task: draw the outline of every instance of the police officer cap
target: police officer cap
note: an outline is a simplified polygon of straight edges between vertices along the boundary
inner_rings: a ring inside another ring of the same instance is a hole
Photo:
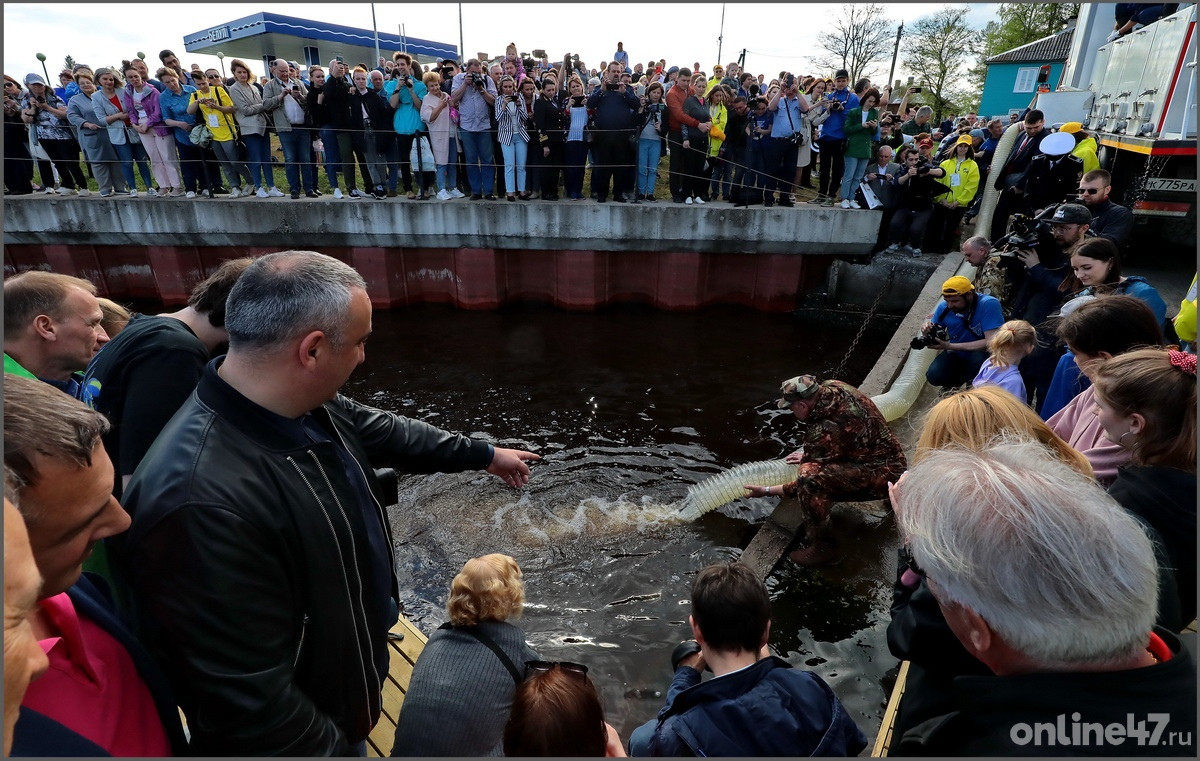
[[[782,396],[777,402],[777,406],[782,409],[790,406],[793,402],[808,399],[815,395],[819,387],[819,382],[814,375],[801,375],[785,381],[781,385]]]
[[[1058,207],[1049,221],[1052,224],[1090,224],[1092,220],[1092,216],[1089,210],[1085,206],[1078,204],[1063,204]]]
[[[1075,146],[1075,141],[1072,134],[1064,132],[1057,132],[1046,137],[1039,145],[1041,151],[1048,156],[1060,156],[1071,152]]]

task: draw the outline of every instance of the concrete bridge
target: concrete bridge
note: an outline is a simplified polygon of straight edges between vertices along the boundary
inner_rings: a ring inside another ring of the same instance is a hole
[[[5,272],[44,267],[89,278],[110,298],[183,302],[191,286],[227,258],[293,248],[314,249],[348,261],[367,278],[373,303],[381,308],[436,301],[470,309],[492,309],[518,300],[548,302],[562,308],[588,310],[621,301],[645,302],[661,309],[694,309],[713,304],[739,304],[765,311],[794,310],[801,295],[821,284],[834,257],[868,254],[874,242],[880,213],[800,205],[795,208],[736,208],[723,202],[697,207],[664,203],[636,205],[592,202],[527,202],[286,199],[204,200],[31,196],[4,199]]]

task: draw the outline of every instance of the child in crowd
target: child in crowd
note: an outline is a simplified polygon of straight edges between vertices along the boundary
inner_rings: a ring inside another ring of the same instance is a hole
[[[1158,536],[1151,536],[1166,555],[1159,562],[1173,571],[1177,597],[1171,597],[1168,583],[1160,592],[1159,624],[1178,630],[1196,616],[1196,355],[1177,351],[1149,348],[1130,351],[1099,363],[1093,374],[1097,417],[1107,439],[1131,453],[1130,464],[1120,467],[1108,491],[1121,505],[1147,523]],[[1179,607],[1175,619],[1165,615],[1173,603]]]
[[[1033,325],[1023,320],[1010,320],[1002,325],[988,343],[990,355],[984,362],[972,383],[973,388],[989,385],[997,386],[1008,391],[1021,400],[1027,400],[1026,388],[1018,367],[1021,361],[1034,350],[1036,343],[1036,334]]]

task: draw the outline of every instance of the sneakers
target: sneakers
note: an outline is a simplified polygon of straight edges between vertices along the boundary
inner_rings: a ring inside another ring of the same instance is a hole
[[[909,247],[909,254],[914,257],[918,257],[922,256],[922,250],[918,247]]]
[[[352,199],[359,199],[362,197],[362,193],[356,188],[348,191],[348,197]]]
[[[80,188],[77,194],[81,197],[87,197],[91,195],[90,189],[86,188]]]
[[[464,198],[465,194],[457,189],[458,188],[454,188],[449,191],[449,196],[454,199]]]
[[[70,189],[64,186],[60,186],[57,190],[53,191],[60,195],[72,195],[76,193],[75,189]]]
[[[340,188],[335,188],[333,192],[333,199],[343,199],[343,194]]]
[[[685,205],[690,205],[694,204],[694,198],[690,196],[684,200]]]
[[[848,210],[851,208],[849,199],[844,199],[841,201],[840,208],[843,209]]]
[[[825,201],[827,197],[823,194],[819,194],[812,199],[806,202],[807,203],[815,205],[820,205]]]
[[[43,189],[44,194],[51,195],[55,194],[55,189],[52,187],[47,187]],[[132,195],[136,195],[136,191],[134,191]]]
[[[187,191],[185,195],[186,199],[195,199],[197,194],[193,191]]]
[[[243,195],[242,191],[238,187],[234,186],[230,191],[229,196],[230,198],[235,199],[242,197]]]
[[[320,198],[321,194],[314,190],[310,190],[305,192],[305,197],[312,199]]]
[[[703,205],[707,202],[701,197],[697,196],[696,198],[695,196],[695,204],[699,205]]]
[[[849,204],[849,208],[854,209],[862,209],[861,205],[854,199],[850,199],[848,202]]]
[[[834,201],[833,197],[827,195],[820,205],[824,207],[834,207]]]
[[[213,196],[212,192],[208,188],[201,191],[202,197],[207,198],[212,198]]]
[[[255,194],[258,198],[267,198],[271,196],[266,189],[262,187],[258,187]]]
[[[146,190],[147,197],[154,198],[158,198],[165,196],[161,189],[157,190],[151,187]]]
[[[267,195],[270,197],[284,197],[285,194],[276,187],[272,186],[267,191]]]
[[[884,250],[884,254],[893,254],[897,252],[900,248],[899,244],[894,243],[887,246]]]
[[[293,200],[298,200],[300,197],[300,190],[291,190],[290,193],[290,198]]]
[[[447,190],[443,189],[436,194],[436,199],[444,201],[451,200],[452,196]]]
[[[180,188],[173,188],[167,193],[167,197],[173,197],[171,198],[182,197],[185,195],[183,190]]]
[[[139,193],[136,188],[131,188],[128,192],[129,197],[134,198],[138,197]],[[51,190],[47,192],[52,192]]]

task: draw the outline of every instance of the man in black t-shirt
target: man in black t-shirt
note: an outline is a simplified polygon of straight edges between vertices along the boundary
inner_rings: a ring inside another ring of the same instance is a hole
[[[206,364],[228,338],[224,325],[225,301],[236,280],[253,259],[243,258],[224,262],[212,275],[194,287],[186,307],[173,313],[158,315],[135,315],[125,329],[90,361],[82,384],[94,400],[95,409],[108,417],[112,426],[102,440],[113,462],[115,474],[113,493],[119,499],[126,483],[162,429],[194,389]]]

